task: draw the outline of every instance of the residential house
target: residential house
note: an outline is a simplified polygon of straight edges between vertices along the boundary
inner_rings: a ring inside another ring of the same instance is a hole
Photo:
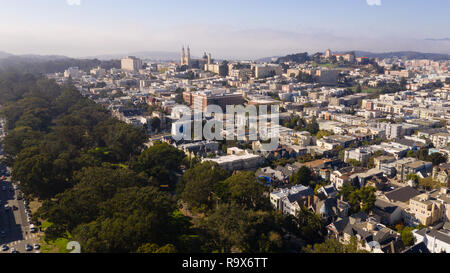
[[[353,237],[358,239],[358,248],[377,253],[397,253],[404,247],[401,243],[400,236],[395,231],[376,221],[376,219],[364,213],[359,213],[349,217],[339,218],[334,222],[327,226],[330,235],[338,239],[343,243],[349,243]]]
[[[444,227],[440,229],[434,229],[426,228],[419,230],[414,230],[413,235],[417,244],[421,244],[421,243],[425,244],[427,248],[430,253],[450,253],[450,223],[445,223]]]
[[[384,198],[389,202],[407,208],[405,207],[409,206],[409,201],[413,198],[421,194],[419,191],[409,186],[405,186],[407,187],[401,187],[388,192],[384,194]]]
[[[314,192],[310,187],[308,187],[301,185],[297,185],[290,188],[276,189],[270,193],[270,200],[273,207],[277,210],[281,211],[285,214],[289,214],[295,216],[300,211],[301,207],[309,207],[313,204]]]
[[[433,172],[432,176],[433,180],[439,181],[442,184],[448,187],[450,187],[450,164],[448,163],[444,163],[437,166],[436,166],[433,168]]]
[[[402,210],[403,209],[398,206],[379,199],[377,199],[375,203],[375,205],[372,216],[376,218],[379,222],[385,225],[389,225],[392,226],[398,223],[402,220]]]
[[[414,159],[410,162],[405,164],[401,164],[398,160],[397,163],[397,178],[401,181],[403,182],[407,180],[407,176],[412,173],[418,175],[422,178],[427,177],[431,174],[432,170],[432,163]]]
[[[272,169],[271,167],[263,167],[265,168],[261,168],[256,171],[255,174],[257,178],[263,178],[265,181],[270,183],[275,182],[284,182],[286,181],[288,177],[285,176],[281,171]]]
[[[335,188],[333,184],[329,185],[320,187],[317,192],[319,194],[323,194],[326,198],[337,197],[338,193],[337,189]]]
[[[346,202],[336,197],[326,197],[324,193],[320,192],[317,196],[314,197],[314,202],[310,209],[322,217],[323,220],[327,223],[332,223],[340,218],[347,217],[350,209],[350,205]]]

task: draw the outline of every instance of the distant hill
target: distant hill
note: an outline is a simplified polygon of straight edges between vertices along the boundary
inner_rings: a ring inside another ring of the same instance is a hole
[[[430,38],[424,40],[431,41],[450,41],[450,38],[446,37],[447,38]]]
[[[0,51],[0,59],[12,56],[13,55],[5,52]]]
[[[284,57],[281,57],[277,59],[276,63],[283,63],[287,62],[300,63],[304,63],[310,59],[308,53],[306,52],[304,53],[300,53],[288,55]]]
[[[70,57],[59,55],[42,55],[30,54],[26,54],[24,55],[11,55],[8,57],[13,57],[22,59],[40,61],[53,61],[58,60],[71,59]]]
[[[371,58],[391,58],[398,57],[396,58],[416,59],[428,59],[437,61],[444,60],[450,60],[450,54],[430,53],[425,53],[410,51],[389,52],[383,53],[376,53],[364,51],[341,51],[339,52],[332,52],[335,53],[342,54],[350,52],[354,52],[357,57],[365,56]],[[278,63],[287,62],[291,62],[304,63],[307,57],[312,55],[304,55],[307,53],[298,53],[296,54],[292,54],[282,57],[271,57],[261,58],[254,61],[259,62],[274,62]]]
[[[393,57],[401,58],[405,58],[409,60],[412,59],[428,59],[437,61],[442,60],[450,60],[450,55],[448,54],[432,53],[425,53],[410,51],[391,52],[383,53],[376,53],[361,51],[354,51],[356,56],[358,57],[360,56],[364,56],[372,58],[395,58]]]
[[[76,59],[63,56],[51,55],[44,56],[38,55],[22,55],[18,56],[9,54],[5,57],[0,59],[0,69],[7,70],[19,71],[24,73],[43,74],[62,72],[69,67],[78,67],[83,70],[87,71],[94,67],[100,66],[106,69],[114,68],[120,68],[120,60],[110,60],[86,59]]]
[[[282,56],[275,56],[271,57],[268,57],[257,59],[256,58],[255,62],[263,63],[267,63],[274,62],[280,58]]]

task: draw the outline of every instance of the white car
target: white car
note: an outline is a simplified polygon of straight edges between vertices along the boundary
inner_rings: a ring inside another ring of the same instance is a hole
[[[34,243],[34,249],[36,250],[40,249],[40,245],[36,243],[35,245]]]
[[[8,204],[7,203],[4,207],[5,211],[9,210],[10,208]]]
[[[35,225],[34,224],[30,224],[30,232],[33,233],[37,232],[37,229]]]

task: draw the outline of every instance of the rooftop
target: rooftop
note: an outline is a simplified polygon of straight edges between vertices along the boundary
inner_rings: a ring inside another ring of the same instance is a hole
[[[385,195],[389,200],[397,202],[403,202],[403,203],[407,202],[412,198],[419,195],[421,193],[420,192],[413,188],[408,186],[409,187],[402,187],[387,193]]]

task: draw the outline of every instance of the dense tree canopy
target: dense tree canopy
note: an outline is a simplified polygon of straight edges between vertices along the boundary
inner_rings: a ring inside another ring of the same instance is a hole
[[[374,209],[376,198],[375,191],[376,193],[376,188],[372,187],[363,187],[359,189],[349,184],[345,184],[339,192],[339,195],[343,197],[345,201],[349,202],[352,207],[353,212],[358,212],[362,211],[368,213]]]
[[[263,196],[267,189],[260,183],[257,180],[254,172],[240,172],[230,177],[223,182],[225,189],[224,197],[228,200],[230,200],[241,206],[246,209],[270,209],[269,199]]]
[[[204,235],[207,239],[204,247],[207,251],[223,253],[238,252],[252,253],[273,252],[282,250],[283,246],[283,242],[281,236],[282,232],[280,228],[279,219],[273,212],[264,211],[244,210],[235,204],[230,203],[221,205],[210,215],[203,220],[200,228],[204,230]]]
[[[229,173],[221,168],[216,164],[208,161],[197,165],[194,168],[187,170],[183,176],[178,189],[181,193],[181,198],[190,205],[193,209],[205,210],[210,209],[218,199],[226,195],[225,185],[223,181],[229,177]]]
[[[303,252],[308,253],[370,253],[367,251],[358,249],[358,241],[356,237],[352,237],[349,243],[348,244],[344,244],[333,238],[332,239],[328,239],[324,242],[319,244],[309,245],[307,247],[303,248]]]
[[[162,185],[168,185],[170,189],[173,189],[176,181],[175,171],[176,172],[180,170],[180,166],[185,156],[183,152],[165,143],[156,143],[156,144],[147,149],[139,155],[134,167],[136,171],[145,173],[148,177],[150,183],[155,186],[159,187]]]

